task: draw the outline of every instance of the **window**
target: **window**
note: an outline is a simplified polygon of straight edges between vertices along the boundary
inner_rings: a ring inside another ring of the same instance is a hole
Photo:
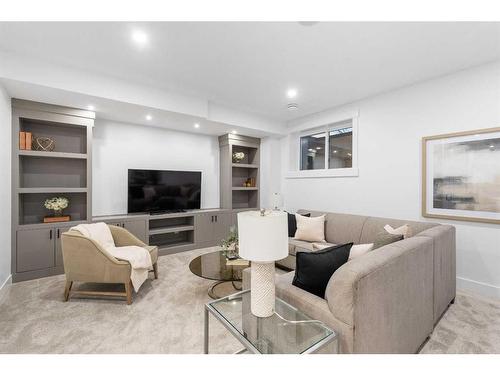
[[[334,169],[353,168],[353,131],[352,120],[340,123],[336,123],[323,127],[323,131],[317,130],[308,134],[303,134],[300,138],[300,170],[317,170]]]
[[[301,158],[301,170],[325,169],[325,158],[326,132],[305,136],[300,138]]]
[[[343,128],[332,130],[329,133],[329,156],[328,167],[329,169],[340,168],[352,168],[352,153],[353,149],[352,144],[353,144],[352,139],[352,124],[351,126]]]

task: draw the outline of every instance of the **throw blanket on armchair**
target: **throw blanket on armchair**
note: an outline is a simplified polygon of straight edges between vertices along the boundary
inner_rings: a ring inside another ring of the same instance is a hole
[[[150,254],[146,249],[139,246],[132,246],[116,247],[110,230],[105,223],[97,223],[93,224],[80,224],[70,229],[77,231],[86,237],[88,237],[95,241],[111,255],[115,258],[129,262],[131,266],[131,281],[136,293],[147,278],[149,270],[152,269],[152,263]]]

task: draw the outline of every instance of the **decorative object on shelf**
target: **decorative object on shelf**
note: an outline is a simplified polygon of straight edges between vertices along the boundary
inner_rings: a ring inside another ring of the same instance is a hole
[[[485,129],[432,136],[422,138],[423,169],[422,174],[422,215],[426,217],[500,224],[500,207],[498,200],[500,193],[500,142],[500,128]]]
[[[228,260],[233,260],[239,258],[238,250],[238,232],[236,226],[231,226],[229,236],[225,239],[222,240],[220,245],[223,249],[223,253]]]
[[[243,187],[256,187],[255,178],[251,177],[253,178],[247,178],[243,185]]]
[[[280,260],[288,256],[288,240],[287,217],[286,212],[260,210],[262,211],[247,211],[238,213],[239,243],[239,250],[241,258],[251,261],[251,310],[254,315],[258,317],[268,317],[273,315],[275,307],[275,261]]]
[[[25,134],[25,138],[26,150],[32,150],[32,144],[33,136],[31,132],[26,132]]]
[[[68,199],[64,197],[55,197],[53,198],[46,199],[44,205],[46,209],[54,211],[54,216],[44,217],[44,223],[57,222],[70,221],[70,215],[63,216],[63,210],[68,207],[69,203]]]
[[[35,137],[34,140],[33,145],[33,149],[37,151],[54,151],[55,147],[55,140],[51,138],[47,137]]]
[[[26,132],[22,131],[20,131],[19,134],[19,149],[22,150],[26,150]]]
[[[232,157],[234,163],[240,163],[245,157],[245,156],[244,152],[233,152]]]

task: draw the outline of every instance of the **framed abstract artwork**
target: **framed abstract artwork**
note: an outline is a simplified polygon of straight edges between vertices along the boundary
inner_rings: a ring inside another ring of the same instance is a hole
[[[422,138],[422,195],[422,215],[426,217],[500,224],[500,128],[493,128],[432,136]]]

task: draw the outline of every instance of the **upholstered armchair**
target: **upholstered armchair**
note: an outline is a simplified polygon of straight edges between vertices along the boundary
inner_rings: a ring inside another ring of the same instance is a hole
[[[118,296],[125,297],[128,305],[132,303],[132,286],[130,278],[131,272],[130,262],[119,260],[110,254],[95,241],[85,236],[74,230],[71,230],[62,234],[62,248],[64,268],[66,277],[66,284],[64,294],[65,302],[69,299],[71,294],[75,294],[97,296]],[[116,247],[136,245],[142,247],[148,250],[151,256],[153,266],[154,278],[158,279],[158,267],[157,263],[158,253],[158,248],[155,246],[148,246],[125,229],[117,226],[109,225]],[[72,290],[73,282],[96,283],[124,284],[125,288],[125,292]]]

